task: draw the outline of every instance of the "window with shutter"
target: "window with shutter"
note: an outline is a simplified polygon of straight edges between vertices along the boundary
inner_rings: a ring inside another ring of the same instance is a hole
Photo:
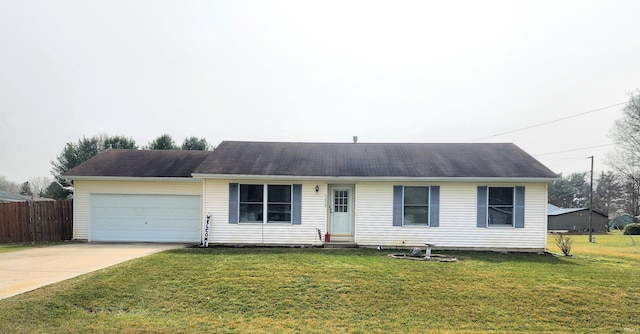
[[[524,228],[524,201],[525,187],[520,186],[514,187],[500,187],[478,186],[478,192],[477,227],[507,227]]]
[[[302,190],[302,185],[298,184],[292,185],[247,184],[230,183],[229,188],[229,223],[280,223],[301,224]]]
[[[403,186],[399,185],[393,187],[393,226],[428,226],[435,227],[439,226],[439,202],[440,190],[439,186]]]

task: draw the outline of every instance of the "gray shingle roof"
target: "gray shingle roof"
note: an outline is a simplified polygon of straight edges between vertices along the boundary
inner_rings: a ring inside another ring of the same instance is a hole
[[[386,143],[382,144],[360,143],[356,144],[324,143],[239,142],[227,141],[220,144],[214,151],[122,150],[108,150],[97,155],[62,175],[73,177],[94,177],[98,176],[121,177],[191,177],[192,173],[214,175],[293,176],[348,177],[411,177],[434,178],[462,177],[479,178],[556,178],[554,173],[514,144],[492,143],[488,144],[466,143],[411,144]]]
[[[196,174],[237,175],[312,176],[339,177],[412,177],[437,178],[441,177],[524,178],[556,178],[556,174],[514,144],[508,143],[434,143],[429,144],[371,143],[344,144],[332,143],[237,142],[227,141],[220,144],[216,149],[195,171]]]
[[[112,149],[101,153],[93,157],[82,164],[64,173],[63,176],[102,176],[125,177],[191,177],[192,172],[209,156],[214,152],[209,151],[181,150],[128,150]]]

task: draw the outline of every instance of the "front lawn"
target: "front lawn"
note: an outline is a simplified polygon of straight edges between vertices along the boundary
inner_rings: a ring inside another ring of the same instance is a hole
[[[480,252],[449,252],[461,261],[452,263],[428,262],[400,260],[387,257],[389,250],[353,249],[346,250],[241,248],[181,249],[156,254],[0,301],[0,332],[53,332],[74,333],[97,332],[138,333],[240,332],[244,333],[355,332],[363,333],[414,332],[465,332],[488,331],[515,332],[640,332],[640,289],[636,281],[640,275],[640,259],[580,252],[594,244],[575,242],[573,258],[531,254],[511,254]],[[559,252],[550,238],[550,251]],[[623,249],[640,246],[626,245]]]

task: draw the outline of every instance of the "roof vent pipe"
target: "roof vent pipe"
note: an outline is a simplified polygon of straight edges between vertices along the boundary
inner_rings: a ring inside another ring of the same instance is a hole
[[[353,136],[353,141],[354,145],[356,142],[357,144],[358,136]]]

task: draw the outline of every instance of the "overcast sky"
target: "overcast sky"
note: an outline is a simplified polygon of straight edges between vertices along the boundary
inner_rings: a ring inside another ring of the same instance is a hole
[[[51,162],[67,143],[102,133],[132,137],[141,147],[163,133],[170,133],[179,145],[188,136],[204,137],[213,145],[225,140],[350,142],[355,134],[361,142],[514,142],[556,172],[588,171],[590,154],[596,157],[596,171],[607,168],[602,163],[611,141],[607,136],[615,120],[621,116],[622,105],[522,131],[500,134],[625,102],[630,92],[640,87],[640,1],[312,1],[188,1],[0,0],[0,175],[18,183],[37,176],[50,176]]]

